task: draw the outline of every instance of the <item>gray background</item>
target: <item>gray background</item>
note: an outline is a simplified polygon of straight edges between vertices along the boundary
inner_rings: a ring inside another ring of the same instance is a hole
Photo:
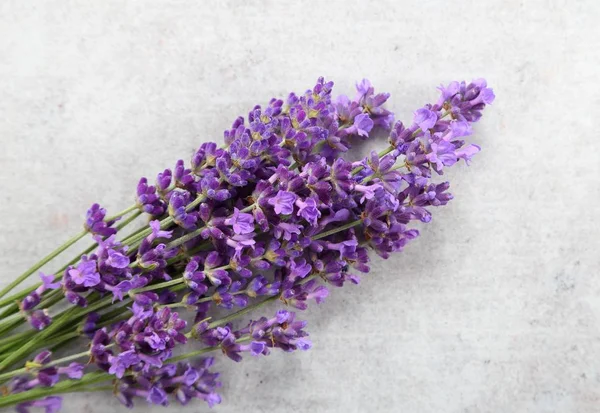
[[[0,274],[4,284],[81,227],[82,216],[91,203],[99,199],[113,213],[130,204],[138,176],[150,176],[182,157],[186,160],[202,141],[221,140],[223,131],[236,116],[272,97],[306,89],[322,74],[335,81],[337,93],[351,93],[355,81],[368,76],[379,90],[392,92],[390,106],[400,119],[410,120],[414,109],[436,98],[438,83],[486,76],[498,98],[475,129],[475,141],[484,148],[471,167],[460,166],[448,174],[456,199],[437,213],[418,240],[388,261],[377,259],[361,286],[336,290],[327,303],[304,314],[315,346],[310,352],[244,360],[240,365],[220,358],[224,401],[218,412],[600,412],[600,284],[599,271],[600,155],[595,116],[599,116],[600,4],[594,0],[582,1],[306,1],[43,1],[4,1],[0,5]],[[68,396],[65,412],[120,412],[119,402],[104,394]],[[206,411],[205,405],[196,402],[182,411]],[[142,400],[136,411],[148,411]]]

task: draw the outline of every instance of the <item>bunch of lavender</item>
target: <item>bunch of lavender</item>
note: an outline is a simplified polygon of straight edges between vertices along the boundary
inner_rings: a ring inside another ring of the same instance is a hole
[[[210,371],[214,358],[196,358],[217,350],[236,362],[246,353],[256,357],[267,355],[273,349],[290,351],[310,349],[305,321],[298,321],[294,312],[279,309],[272,318],[262,317],[240,325],[237,319],[275,300],[292,309],[305,310],[311,301],[322,303],[334,287],[359,283],[359,273],[369,272],[370,250],[384,258],[400,250],[419,233],[410,223],[431,221],[431,207],[445,205],[451,198],[448,182],[434,182],[433,178],[463,159],[467,164],[481,148],[465,141],[486,105],[495,98],[484,80],[442,85],[440,100],[416,110],[412,124],[395,123],[393,114],[383,107],[390,94],[376,93],[368,80],[358,83],[355,97],[331,96],[333,83],[320,78],[314,87],[299,95],[292,93],[284,100],[274,98],[265,107],[255,106],[245,119],[240,116],[224,134],[224,145],[203,143],[187,165],[180,159],[173,168],[159,173],[153,186],[146,177],[139,180],[134,205],[111,217],[97,203],[88,210],[84,230],[0,291],[0,308],[0,381],[3,393],[0,407],[16,405],[19,412],[37,406],[54,413],[60,406],[59,393],[110,390],[129,408],[136,397],[165,406],[172,399],[184,405],[194,398],[202,399],[211,406],[220,402],[218,374]],[[88,233],[95,243],[53,275],[40,273],[41,283],[5,298],[7,293]],[[388,147],[353,162],[342,157],[355,139],[369,139],[377,129],[388,130]],[[50,353],[77,339],[86,350],[50,362]],[[146,225],[124,236],[125,228],[143,214],[149,218]],[[197,350],[180,355],[179,345],[195,341]],[[14,332],[23,323],[29,323],[29,330]],[[72,360],[87,359],[85,366]]]

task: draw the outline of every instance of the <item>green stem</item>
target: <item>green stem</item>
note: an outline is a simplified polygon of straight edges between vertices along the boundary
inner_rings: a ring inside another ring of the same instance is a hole
[[[200,235],[202,231],[207,227],[203,226],[167,244],[167,248],[173,248],[181,245],[188,241],[193,239]],[[252,211],[255,207],[255,203],[254,203],[242,209],[240,212],[245,213]]]
[[[19,326],[25,322],[25,317],[18,313],[18,306],[16,306],[16,311],[6,311],[3,313],[4,317],[0,323],[0,332],[5,333]],[[46,308],[50,307],[58,302],[62,300],[63,297],[60,290],[53,290],[47,297],[38,304],[37,308]],[[20,318],[16,320],[9,320],[13,316],[19,316]]]
[[[41,283],[37,283],[25,290],[4,299],[0,300],[0,308],[8,305],[12,305],[0,315],[0,320],[18,310],[18,306],[14,302],[21,300],[41,285]],[[82,255],[88,254],[96,248],[98,244],[96,243],[91,245],[65,265],[56,271],[55,281],[62,278],[62,272],[68,267],[77,263]],[[120,231],[122,229],[132,222],[142,214],[142,211],[137,211],[124,221],[117,225],[116,229]]]
[[[71,392],[99,392],[112,391],[114,390],[114,386],[94,386],[90,387],[83,387],[75,389]]]
[[[36,346],[38,342],[43,341],[53,333],[66,322],[70,320],[66,319],[78,309],[73,307],[64,313],[64,314],[60,319],[56,320],[45,329],[38,333],[34,339],[28,342],[10,355],[0,363],[0,371],[4,370],[13,363],[29,353]]]
[[[172,248],[177,247],[183,244],[188,241],[193,239],[200,235],[202,231],[207,227],[203,226],[173,241],[168,244],[167,243],[167,248]]]
[[[48,308],[52,306],[62,300],[63,296],[60,290],[54,290],[36,307],[41,308]],[[12,322],[6,323],[6,318],[1,321],[0,325],[0,333],[5,333],[16,328],[21,325],[26,321],[25,317],[22,317],[17,320],[13,320]]]
[[[23,323],[23,319],[17,319],[10,321],[7,323],[0,326],[0,335],[4,336],[7,333],[13,329],[17,327]]]
[[[152,233],[152,229],[149,227],[144,227],[141,231],[137,232],[126,238],[121,242],[125,245],[131,247],[135,244],[139,243],[147,236]],[[161,226],[159,228],[164,229],[171,225],[175,220],[170,216],[160,221]]]
[[[182,354],[178,356],[173,357],[167,360],[170,362],[176,362],[187,359],[192,357],[196,357],[216,350],[220,349],[219,345],[214,347],[209,347],[190,352]]]
[[[135,204],[114,215],[109,217],[107,217],[103,220],[107,222],[115,220],[124,216],[133,211],[140,208],[137,204]]]
[[[359,225],[363,222],[361,218],[358,220],[354,221],[328,231],[320,233],[316,235],[311,237],[312,240],[316,240],[327,237],[328,236],[348,229]]]
[[[57,359],[48,363],[43,365],[43,368],[55,366],[70,361],[78,359],[90,355],[89,349],[88,351],[83,352],[71,355],[63,358]],[[29,367],[22,367],[24,368],[17,369],[0,375],[0,381],[16,376],[20,374],[25,373],[32,369]]]
[[[55,337],[43,343],[39,343],[36,347],[38,349],[47,348],[54,352],[63,345],[73,340],[74,339],[79,338],[80,334],[77,332],[71,332],[71,333]]]
[[[66,250],[74,244],[85,236],[88,232],[86,229],[70,239],[51,253],[45,257],[10,283],[0,291],[0,298],[3,297],[11,291],[15,287],[25,280],[31,275],[41,268],[53,259]]]
[[[134,214],[130,215],[127,219],[123,221],[118,225],[116,227],[117,231],[119,231],[128,225],[139,217],[142,213],[142,211],[136,211]]]
[[[152,229],[148,227],[143,230],[133,237],[129,237],[123,240],[123,244],[127,245],[135,249],[143,239],[151,233]],[[186,210],[188,211],[192,209],[201,203],[206,201],[206,196],[202,195],[198,195],[196,199],[186,206]],[[168,217],[160,221],[160,228],[164,229],[171,225],[174,221],[173,217],[169,216]]]
[[[138,293],[149,291],[150,291],[175,285],[180,284],[184,281],[183,277],[179,277],[181,278],[172,279],[172,280],[156,284],[155,284],[140,288],[131,290],[129,291],[129,295],[132,296]]]
[[[390,146],[378,153],[378,157],[380,158],[388,154],[394,150],[395,149],[394,146]],[[351,175],[355,175],[357,174],[364,169],[364,166],[358,166],[351,171]]]
[[[26,338],[33,334],[35,334],[35,330],[30,330],[23,332],[10,336],[0,339],[0,346],[2,346],[21,340],[22,338]],[[0,351],[1,353],[1,349],[0,347]]]
[[[280,295],[275,295],[264,300],[254,304],[246,307],[219,320],[217,320],[209,324],[208,328],[214,328],[227,323],[250,312],[262,307],[267,304],[278,299]]]
[[[10,406],[29,401],[40,399],[52,395],[73,392],[90,385],[111,380],[115,377],[105,372],[97,371],[85,375],[79,380],[65,380],[61,381],[51,388],[37,388],[25,392],[7,395],[0,397],[0,408]]]
[[[210,249],[211,246],[212,248],[212,244],[209,240],[189,250],[184,250],[179,254],[177,256],[167,260],[167,265],[171,265],[181,261],[186,258],[193,257],[196,253]]]
[[[40,282],[29,289],[19,293],[0,301],[0,307],[8,304],[12,304],[0,314],[0,319],[4,319],[14,313],[18,312],[18,305],[14,302],[22,299],[42,284]],[[87,254],[97,247],[98,243],[94,243],[64,266],[56,272],[55,281],[62,278],[62,273],[65,269],[79,261],[81,256]],[[48,295],[38,306],[40,308],[45,308],[50,307],[62,299],[62,296],[59,290],[53,290]],[[132,222],[142,214],[142,211],[137,211],[126,220],[116,227],[119,231]],[[23,320],[19,323],[12,323],[9,328],[5,329],[0,327],[0,332],[5,332],[14,328],[23,323]],[[52,301],[49,297],[53,297]]]
[[[11,364],[25,356],[41,342],[43,343],[45,339],[61,329],[66,323],[75,324],[78,320],[78,319],[111,303],[113,297],[109,296],[92,303],[85,308],[72,307],[63,312],[44,330],[35,336],[35,339],[30,341],[10,355],[0,363],[0,371],[4,370]]]
[[[97,323],[97,328],[102,328],[117,323],[117,322],[129,319],[132,315],[129,311],[128,309],[123,309],[127,312],[123,313],[122,313],[118,316],[109,319],[98,324]]]

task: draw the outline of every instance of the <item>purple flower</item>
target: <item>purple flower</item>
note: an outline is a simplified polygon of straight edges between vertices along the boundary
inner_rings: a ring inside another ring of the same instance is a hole
[[[247,328],[253,340],[252,344],[261,342],[266,346],[260,353],[266,354],[266,348],[279,348],[287,352],[293,351],[297,349],[302,350],[306,350],[310,349],[311,345],[310,341],[306,338],[309,334],[302,330],[306,325],[306,321],[299,321],[295,320],[295,313],[282,310],[280,310],[272,319],[263,318],[251,323]],[[260,348],[255,344],[254,352]]]
[[[40,277],[42,281],[42,286],[44,290],[53,290],[59,288],[60,288],[61,284],[60,282],[54,282],[55,280],[55,276],[53,275],[47,275],[43,273],[40,272]]]
[[[36,364],[43,365],[48,363],[52,360],[51,359],[52,352],[48,350],[44,350],[36,355],[33,360],[33,363]]]
[[[419,127],[421,130],[425,131],[429,129],[434,128],[433,127],[437,121],[438,117],[436,113],[426,108],[422,108],[415,111],[414,121]]]
[[[156,386],[153,386],[148,393],[148,395],[146,399],[149,403],[159,405],[165,405],[166,407],[167,401],[167,396],[166,392],[162,389]]]
[[[295,194],[285,191],[279,190],[276,196],[273,197],[268,200],[268,203],[273,206],[276,214],[288,215],[293,213],[293,205],[297,198]]]
[[[458,138],[468,136],[472,134],[472,129],[470,124],[466,121],[462,121],[454,121],[450,123],[449,128],[451,132],[453,138]]]
[[[138,354],[133,350],[128,350],[130,351],[125,351],[119,354],[117,357],[109,356],[109,361],[111,365],[108,371],[109,373],[114,375],[118,378],[122,378],[126,370],[131,366],[140,362],[140,358]]]
[[[80,379],[83,377],[84,367],[82,364],[73,362],[74,363],[70,363],[68,367],[58,367],[56,372],[60,375],[65,375],[71,379]]]
[[[129,258],[125,255],[115,250],[112,249],[108,251],[108,257],[105,262],[109,266],[117,269],[121,269],[129,267],[130,262]]]
[[[357,94],[355,98],[356,101],[360,102],[364,100],[366,96],[372,93],[374,89],[373,88],[370,81],[369,80],[365,78],[355,84],[357,90]]]
[[[314,198],[306,198],[304,201],[299,199],[295,202],[299,209],[296,216],[300,216],[307,220],[311,225],[316,226],[318,218],[321,216],[321,212],[318,208],[317,203]]]
[[[213,362],[212,358],[201,360],[193,366],[187,363],[173,364],[167,364],[161,367],[151,367],[133,376],[126,376],[121,379],[116,394],[118,399],[127,407],[133,407],[133,400],[137,397],[145,399],[149,403],[167,406],[169,396],[174,397],[180,404],[185,405],[195,398],[203,400],[211,407],[221,402],[221,397],[215,392],[222,384],[218,381],[219,373],[213,373],[209,370]]]
[[[81,261],[76,268],[66,270],[70,278],[75,284],[84,286],[85,287],[92,287],[100,283],[100,275],[97,270],[97,264],[95,260],[89,260],[87,257],[83,256]]]
[[[201,189],[202,194],[208,198],[217,201],[224,201],[230,198],[231,194],[229,190],[222,187],[221,181],[216,175],[208,174],[201,179],[199,184]],[[224,160],[224,158],[219,158],[219,160]],[[225,174],[228,171],[224,171]]]
[[[465,82],[452,82],[447,87],[441,86],[440,89],[442,93],[440,98],[436,104],[436,107],[443,108],[452,114],[454,118],[462,121],[475,122],[479,120],[481,116],[481,112],[486,106],[494,101],[495,97],[492,89],[487,87],[487,82],[483,79],[478,79],[468,84]]]
[[[81,331],[85,334],[91,339],[96,331],[97,329],[97,324],[100,319],[100,315],[96,312],[92,312],[88,314],[82,327],[81,326]]]
[[[374,184],[366,186],[358,184],[354,184],[353,190],[361,194],[360,203],[364,203],[366,201],[364,200],[369,200],[373,198],[375,195],[376,191],[382,188],[379,184]]]
[[[35,310],[27,316],[29,322],[32,327],[37,330],[44,330],[47,326],[51,324],[52,320],[48,314],[47,310]]]
[[[170,239],[172,236],[173,231],[167,231],[161,230],[161,228],[160,221],[156,220],[154,220],[149,222],[149,226],[152,230],[152,234],[148,236],[150,242],[154,241],[154,240],[159,238]]]
[[[93,204],[91,208],[87,212],[86,220],[84,225],[87,231],[93,234],[102,236],[107,237],[116,233],[116,229],[110,227],[115,221],[105,222],[104,219],[107,211],[103,208],[101,208],[99,204]]]
[[[87,305],[87,300],[82,296],[70,290],[66,290],[65,293],[65,297],[69,303],[81,307],[86,307]]]
[[[166,198],[167,192],[171,189],[172,173],[170,169],[166,169],[157,175],[156,183],[157,191],[161,196],[164,200]]]
[[[216,269],[214,270],[206,271],[205,274],[210,283],[215,286],[226,286],[231,284],[231,277],[230,279],[229,274],[226,270],[220,269]]]
[[[34,291],[26,296],[19,304],[19,308],[23,311],[28,311],[32,309],[40,303],[41,299],[40,295],[36,292]]]
[[[456,151],[455,153],[458,159],[464,159],[467,164],[467,166],[470,162],[472,157],[479,152],[480,152],[481,148],[476,145],[472,144],[457,150]]]
[[[205,293],[208,289],[208,286],[203,282],[206,278],[204,272],[198,271],[199,263],[197,259],[192,259],[187,265],[184,272],[183,277],[185,282],[188,287],[200,295]]]
[[[312,268],[310,264],[304,259],[298,259],[296,260],[290,260],[288,268],[289,270],[288,279],[295,281],[298,279],[302,279],[306,277],[310,273]]]
[[[322,286],[318,286],[316,280],[312,280],[301,284],[297,284],[283,291],[282,298],[286,304],[301,310],[306,310],[308,307],[307,301],[314,298],[318,305],[322,303],[329,293],[326,287]]]
[[[190,229],[194,228],[198,218],[195,213],[186,211],[190,201],[190,192],[174,191],[171,195],[169,201],[169,214],[172,216],[175,223],[185,229]]]
[[[166,208],[166,206],[164,202],[157,193],[156,187],[148,185],[148,180],[145,178],[141,178],[137,187],[137,199],[136,199],[138,207],[143,211],[153,216],[159,216],[163,214]]]
[[[41,272],[40,271],[39,275],[43,283],[38,287],[31,293],[27,295],[19,305],[22,311],[27,311],[32,309],[40,303],[41,297],[44,292],[48,290],[53,290],[61,287],[61,282],[54,282],[55,278],[54,275],[47,275]]]
[[[246,234],[250,233],[254,231],[254,219],[252,215],[245,213],[241,213],[238,208],[234,208],[234,211],[230,218],[227,219],[223,222],[227,225],[232,225],[233,231],[237,234]]]
[[[450,143],[443,140],[439,140],[430,143],[429,148],[430,148],[430,152],[426,154],[426,159],[430,162],[435,165],[435,171],[441,171],[444,166],[451,166],[455,164],[457,160],[457,156],[455,152],[455,146]]]
[[[161,367],[166,359],[171,357],[173,348],[178,344],[183,344],[188,340],[181,331],[185,329],[187,323],[179,317],[178,313],[172,312],[170,308],[157,309],[153,307],[146,309],[135,302],[132,309],[133,315],[125,322],[116,324],[109,334],[103,330],[97,331],[92,342],[92,354],[97,361],[98,366],[119,378],[123,377],[126,371],[133,371],[146,370],[152,367]],[[116,344],[120,352],[115,355],[106,350],[111,341]]]
[[[367,137],[372,128],[374,124],[372,119],[370,118],[368,114],[361,114],[356,116],[354,120],[354,125],[353,123],[352,131],[360,136]]]
[[[185,168],[183,160],[178,160],[175,167],[174,171],[174,175],[175,183],[177,187],[187,189],[191,189],[192,185],[195,181],[193,176],[191,174],[191,170]]]
[[[59,411],[62,405],[62,397],[50,396],[45,398],[33,401],[24,402],[17,405],[16,410],[19,413],[30,413],[30,407],[43,408],[45,413],[55,413]]]
[[[290,241],[295,235],[299,235],[303,226],[289,223],[281,222],[274,228],[274,236],[277,238],[282,238],[286,241]]]
[[[231,237],[227,238],[226,242],[229,246],[233,247],[235,251],[234,256],[240,257],[242,253],[245,249],[249,247],[253,247],[256,242],[253,238],[253,234],[245,234],[243,235],[235,235]]]

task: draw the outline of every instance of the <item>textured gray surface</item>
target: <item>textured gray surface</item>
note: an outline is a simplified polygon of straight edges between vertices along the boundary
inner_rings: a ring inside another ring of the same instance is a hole
[[[114,212],[129,204],[137,178],[187,158],[203,140],[221,140],[221,131],[256,103],[309,87],[320,74],[335,80],[339,92],[350,92],[354,81],[368,76],[378,89],[392,92],[391,107],[401,119],[410,119],[413,110],[436,97],[435,85],[455,79],[487,77],[498,98],[476,129],[476,140],[484,149],[470,168],[461,166],[450,174],[456,198],[400,256],[376,263],[360,287],[335,291],[326,304],[307,313],[315,349],[306,354],[278,354],[237,364],[221,359],[224,382],[222,412],[595,412],[600,411],[600,252],[600,149],[594,118],[599,112],[600,4],[595,1],[364,1],[290,2],[112,1],[2,1],[0,5],[0,149],[1,283],[5,283],[80,228],[82,213],[96,199]],[[123,409],[106,394],[68,396],[65,412],[109,412]],[[194,404],[181,411],[205,411],[205,405]],[[136,411],[149,411],[142,401]]]

